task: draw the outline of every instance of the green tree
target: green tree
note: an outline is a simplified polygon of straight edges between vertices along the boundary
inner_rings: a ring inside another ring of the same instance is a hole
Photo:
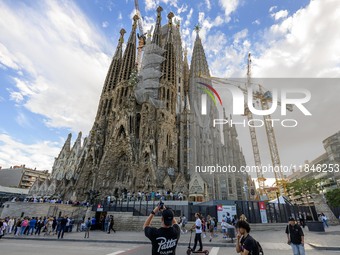
[[[340,188],[335,188],[337,189],[334,189],[330,191],[328,191],[325,195],[326,198],[329,205],[335,207],[339,207],[340,205]]]
[[[305,196],[307,203],[309,207],[310,212],[314,220],[315,220],[310,206],[309,197],[312,193],[319,193],[319,188],[317,184],[318,184],[320,180],[314,179],[298,179],[291,183],[288,183],[287,186],[288,193],[292,193],[295,195]]]

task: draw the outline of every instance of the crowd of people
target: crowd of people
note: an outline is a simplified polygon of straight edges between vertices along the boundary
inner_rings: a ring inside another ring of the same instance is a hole
[[[33,235],[38,236],[42,234],[45,236],[56,236],[60,239],[64,238],[64,233],[75,231],[80,232],[85,232],[84,238],[89,238],[90,230],[98,229],[106,232],[110,234],[112,230],[115,234],[116,231],[114,227],[114,215],[108,215],[105,217],[103,217],[98,220],[94,217],[85,219],[85,217],[81,220],[75,220],[74,218],[66,216],[54,217],[23,217],[21,218],[7,217],[3,219],[0,219],[0,238],[4,235],[25,236]]]
[[[244,214],[239,217],[227,213],[221,218],[220,228],[218,228],[218,222],[216,218],[209,215],[205,217],[199,213],[195,213],[195,221],[192,226],[188,226],[188,221],[185,215],[180,216],[178,223],[172,210],[167,208],[161,209],[159,204],[151,213],[144,225],[145,234],[152,242],[153,248],[153,254],[160,254],[154,251],[161,249],[158,242],[155,242],[157,236],[164,238],[165,241],[172,236],[171,243],[163,246],[170,249],[167,254],[171,254],[170,250],[175,249],[181,234],[185,234],[190,231],[195,233],[194,245],[191,251],[203,251],[202,238],[209,238],[209,243],[218,236],[218,232],[222,233],[221,238],[225,239],[229,238],[231,239],[236,238],[236,252],[242,254],[261,254],[262,248],[260,244],[249,234],[251,229]],[[0,220],[0,238],[4,235],[24,236],[33,235],[56,236],[60,239],[64,238],[64,233],[73,231],[74,226],[78,226],[76,231],[85,231],[85,238],[90,238],[90,229],[100,229],[109,234],[116,231],[114,227],[114,215],[104,215],[97,221],[95,217],[84,219],[76,222],[72,217],[65,216],[55,217],[28,217],[16,218],[10,217]],[[287,242],[292,248],[293,254],[305,255],[304,244],[304,236],[305,218],[303,214],[299,213],[297,219],[290,217],[285,230],[287,237]],[[160,229],[152,228],[151,223],[153,216],[158,213],[161,213],[162,226]],[[319,216],[324,225],[328,227],[327,218],[322,212]]]
[[[156,201],[160,200],[164,201],[173,200],[181,201],[185,199],[183,192],[174,192],[170,190],[166,191],[160,191],[154,192],[156,191],[146,192],[142,191],[134,192],[129,191],[125,189],[123,189],[120,194],[117,193],[113,196],[107,196],[106,200],[107,199],[106,203],[111,203],[117,200],[118,201]]]
[[[104,201],[100,201],[96,198],[96,202],[106,204],[111,204],[117,201],[121,202],[134,201],[154,201],[161,200],[165,201],[170,200],[174,200],[181,201],[185,199],[183,192],[174,192],[170,190],[165,191],[161,191],[153,192],[155,191],[148,192],[140,191],[136,192],[132,192],[125,189],[122,189],[120,193],[118,192],[111,196],[107,196]],[[92,205],[93,201],[92,202],[85,200],[86,201],[81,201],[63,200],[59,198],[51,196],[50,197],[46,196],[45,197],[39,196],[33,196],[29,197],[22,198],[16,197],[11,198],[11,202],[17,202],[38,203],[42,203],[63,204],[67,204],[75,206],[84,206],[88,207]]]
[[[41,203],[62,204],[66,204],[76,206],[90,206],[90,203],[87,201],[79,202],[81,201],[64,200],[57,198],[42,197],[36,196],[38,197],[31,197],[21,198],[13,197],[10,202],[14,202]]]
[[[57,235],[58,239],[63,237],[65,232],[72,232],[73,228],[75,224],[75,220],[73,218],[65,216],[65,217],[62,216],[58,218],[54,217],[23,217],[21,218],[7,217],[4,219],[0,220],[0,230],[1,236],[6,235],[22,236],[35,235],[41,236],[42,232],[44,236],[49,235]]]

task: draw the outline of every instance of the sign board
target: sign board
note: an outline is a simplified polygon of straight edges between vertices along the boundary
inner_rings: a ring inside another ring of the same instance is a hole
[[[222,222],[223,216],[226,217],[228,212],[230,214],[231,220],[236,214],[237,216],[236,206],[234,205],[217,205],[217,210],[218,222]]]
[[[259,203],[260,212],[261,220],[262,223],[268,223],[267,217],[266,208],[265,202],[261,201]]]

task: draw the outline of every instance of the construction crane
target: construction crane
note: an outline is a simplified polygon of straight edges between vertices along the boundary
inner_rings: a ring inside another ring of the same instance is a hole
[[[148,33],[144,33],[143,22],[143,20],[140,12],[138,0],[135,0],[135,4],[136,14],[137,14],[139,18],[137,22],[139,30],[139,33],[137,33],[137,38],[138,36],[139,41],[137,49],[138,49],[137,60],[137,68],[138,72],[139,72],[141,68],[142,54],[144,46],[146,42],[146,36],[144,36]]]
[[[253,152],[254,160],[257,171],[256,170],[257,178],[258,186],[259,186],[258,190],[260,201],[261,199],[265,193],[265,183],[266,179],[263,174],[262,170],[262,166],[259,148],[257,139],[256,130],[254,126],[252,125],[248,125],[249,127],[251,141]],[[247,75],[247,90],[251,85],[251,53],[248,53]],[[249,121],[253,120],[253,115],[246,103],[245,105],[245,115],[247,116],[248,120]]]
[[[280,194],[286,194],[286,181],[281,170],[281,164],[274,129],[272,125],[270,125],[271,121],[271,115],[264,115],[264,123],[270,151],[272,163],[274,169],[279,169],[279,171],[274,171],[275,180],[276,186]],[[261,162],[258,143],[257,140],[255,128],[249,126],[255,162],[258,169],[257,174],[260,192],[265,193],[265,178],[264,178],[261,166]],[[272,97],[271,92],[267,90],[260,84],[255,84],[259,87],[258,91],[253,92],[253,99],[259,101],[261,106],[262,110],[269,110],[269,103],[272,102]],[[226,82],[226,79],[216,77],[208,76],[201,75],[202,78],[213,80],[219,83],[229,84],[237,86],[246,95],[248,94],[248,90],[240,86],[233,84],[231,80]],[[248,58],[247,85],[247,86],[251,86],[251,59],[249,53]],[[247,116],[248,120],[252,120],[253,118],[252,114],[247,106],[245,109],[245,115]],[[287,105],[287,110],[292,111],[291,105]],[[281,107],[281,102],[279,101],[276,103]]]

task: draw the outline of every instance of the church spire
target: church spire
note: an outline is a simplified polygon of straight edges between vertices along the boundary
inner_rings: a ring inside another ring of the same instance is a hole
[[[133,21],[132,30],[130,34],[124,54],[121,65],[121,67],[118,82],[125,80],[128,80],[132,71],[136,66],[136,35],[137,21],[139,18],[137,14],[133,17]]]
[[[186,48],[184,51],[183,72],[183,77],[184,91],[184,95],[186,96],[188,95],[189,87],[189,72],[190,72],[188,63],[187,54],[188,52]]]
[[[103,92],[110,91],[113,89],[117,82],[118,77],[120,69],[120,65],[122,60],[122,45],[124,41],[124,34],[127,32],[123,29],[121,29],[120,32],[120,36],[116,50],[114,55],[109,69],[105,80]]]
[[[159,46],[161,46],[161,13],[163,10],[163,9],[160,5],[157,9],[157,19],[156,23],[153,37],[152,42]]]
[[[69,156],[71,149],[71,143],[72,135],[73,134],[69,133],[67,138],[59,154],[58,158],[56,158],[56,160],[62,158],[67,158]]]
[[[198,77],[202,75],[210,76],[209,71],[208,64],[206,58],[206,57],[199,34],[200,29],[199,25],[196,25],[195,28],[196,33],[197,33],[193,51],[190,69],[190,77]]]
[[[168,31],[167,36],[166,43],[164,48],[166,51],[163,56],[164,56],[165,60],[162,65],[162,72],[163,74],[162,79],[168,81],[173,84],[176,84],[176,73],[175,52],[173,42],[172,19],[174,15],[171,11],[168,15]]]

